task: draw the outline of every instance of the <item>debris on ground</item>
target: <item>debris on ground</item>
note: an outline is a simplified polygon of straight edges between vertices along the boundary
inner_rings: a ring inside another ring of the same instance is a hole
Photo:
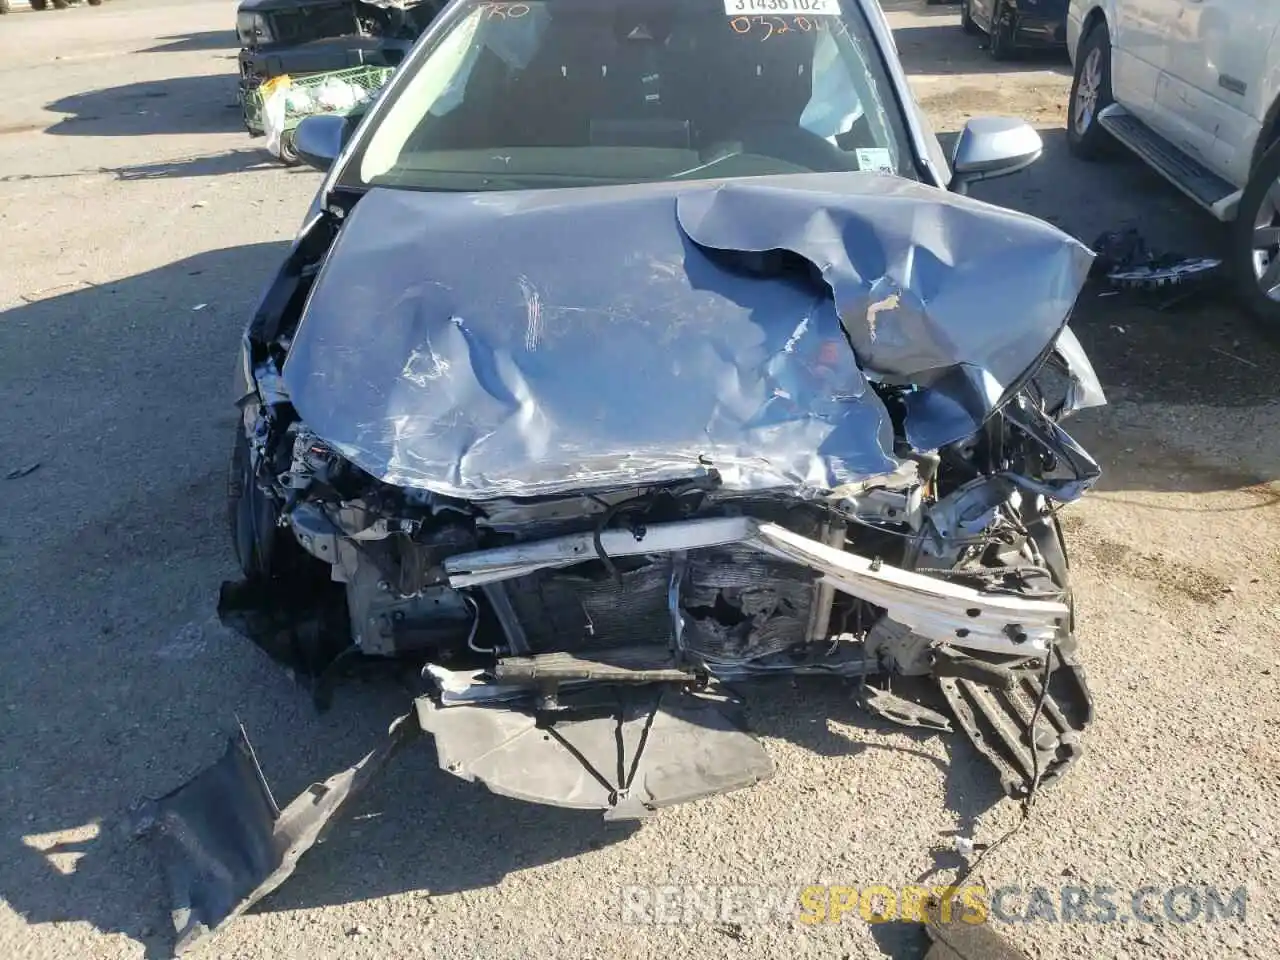
[[[27,465],[15,468],[6,473],[4,479],[9,480],[19,479],[36,471],[41,466],[41,462],[37,461]]]
[[[1224,357],[1234,361],[1256,369],[1259,365],[1253,361],[1247,359],[1239,355],[1215,346],[1209,348]]]
[[[1204,281],[1217,275],[1222,263],[1221,259],[1202,257],[1187,257],[1179,253],[1158,254],[1152,251],[1136,228],[1104,232],[1091,244],[1097,256],[1093,268],[1092,275],[1105,277],[1115,288],[1135,290],[1152,290]]]
[[[935,899],[925,904],[926,922],[925,927],[932,946],[925,955],[925,960],[1028,960],[1027,954],[997,932],[986,922],[976,922],[976,915],[953,896],[949,901],[941,902]]]
[[[79,280],[39,289],[28,293],[20,294],[20,299],[27,303],[35,303],[75,291],[80,288],[96,286],[91,281]]]

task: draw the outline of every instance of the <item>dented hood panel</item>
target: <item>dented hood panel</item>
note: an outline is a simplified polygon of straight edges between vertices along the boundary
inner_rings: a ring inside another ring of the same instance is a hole
[[[1042,221],[896,178],[856,173],[522,192],[441,195],[375,188],[361,200],[343,227],[317,279],[282,374],[302,420],[358,466],[387,483],[476,500],[671,480],[714,467],[730,490],[826,490],[894,469],[890,417],[866,378],[922,386],[909,410],[908,436],[931,446],[968,436],[1061,331],[1087,274],[1092,255],[1073,239]],[[752,272],[744,252],[789,250],[816,267],[811,278]]]

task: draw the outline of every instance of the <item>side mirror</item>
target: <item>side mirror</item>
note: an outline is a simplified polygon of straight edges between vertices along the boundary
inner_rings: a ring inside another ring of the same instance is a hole
[[[295,131],[294,143],[295,149],[300,159],[314,169],[326,171],[341,152],[345,140],[347,117],[338,115],[314,115],[303,118]]]
[[[995,117],[976,117],[968,121],[956,141],[952,161],[953,177],[949,188],[963,195],[971,183],[1008,175],[1024,169],[1039,159],[1043,150],[1043,143],[1038,133],[1026,122],[1015,118]]]

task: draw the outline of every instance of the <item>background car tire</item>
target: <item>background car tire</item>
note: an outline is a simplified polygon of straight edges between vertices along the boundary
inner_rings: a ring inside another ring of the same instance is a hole
[[[1269,202],[1268,195],[1280,180],[1280,141],[1270,147],[1256,165],[1241,198],[1235,221],[1231,224],[1228,257],[1228,266],[1243,305],[1269,336],[1280,342],[1280,301],[1269,298],[1264,292],[1255,271],[1255,228],[1264,208],[1277,206]],[[1280,209],[1273,209],[1273,215],[1267,218],[1280,229]],[[1280,239],[1271,253],[1271,262],[1280,261]]]
[[[45,10],[48,5],[48,0],[29,0],[31,9],[38,11]]]
[[[257,486],[251,465],[248,441],[241,427],[237,424],[233,448],[228,467],[227,488],[227,515],[229,534],[240,569],[245,579],[269,581],[286,575],[296,568],[299,559],[306,556],[291,535],[278,526],[279,513],[275,504]]]
[[[9,14],[11,9],[10,4],[10,0],[0,0],[0,15]]]
[[[1111,152],[1115,141],[1097,121],[1097,114],[1114,102],[1111,83],[1111,50],[1108,29],[1104,21],[1094,25],[1082,40],[1077,54],[1067,113],[1067,142],[1069,150],[1076,156],[1085,159],[1097,159]],[[1092,107],[1081,117],[1077,116],[1079,97],[1088,94],[1088,87],[1082,94],[1082,82],[1096,87],[1092,95]],[[1089,79],[1096,66],[1096,79]]]
[[[66,9],[70,6],[68,0],[52,0],[52,4],[55,9]]]
[[[88,5],[93,6],[99,6],[103,4],[103,0],[87,0]]]
[[[302,162],[296,148],[296,140],[294,131],[290,130],[282,133],[280,143],[280,152],[279,159],[287,166],[297,166]]]
[[[976,35],[981,32],[972,19],[970,8],[970,0],[961,0],[959,13],[960,17],[960,25],[964,33],[968,35]]]
[[[996,4],[993,11],[987,47],[991,59],[1000,62],[1007,61],[1015,57],[1016,49],[1013,21],[1007,14],[1007,6],[1002,0]]]

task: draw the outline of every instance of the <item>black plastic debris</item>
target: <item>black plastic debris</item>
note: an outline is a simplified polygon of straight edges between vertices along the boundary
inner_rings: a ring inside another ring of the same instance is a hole
[[[774,763],[758,740],[747,732],[740,702],[714,691],[671,691],[647,685],[635,688],[594,688],[558,693],[552,709],[509,708],[495,703],[439,705],[431,696],[416,699],[420,727],[434,737],[439,766],[464,779],[478,780],[499,795],[571,808],[603,810],[605,820],[641,819],[662,808],[753,785],[773,777]]]
[[[953,898],[945,909],[941,902],[932,899],[925,907],[927,934],[932,943],[923,960],[1028,960],[1027,955],[1010,941],[995,931],[986,921],[976,922],[973,913]]]
[[[1155,254],[1136,228],[1104,232],[1092,244],[1097,255],[1090,275],[1104,277],[1116,288],[1148,290],[1202,281],[1215,276],[1223,262],[1217,258],[1189,257],[1176,253]]]
[[[277,805],[242,727],[230,740],[222,758],[164,797],[142,804],[134,832],[151,840],[159,854],[171,897],[171,914],[176,934],[175,955],[182,954],[279,887],[292,874],[300,857],[317,843],[353,797],[370,783],[393,753],[421,729],[411,714],[393,722],[386,742],[352,766],[307,789],[282,810]]]
[[[948,717],[924,705],[898,695],[888,690],[869,684],[864,684],[859,691],[858,699],[861,706],[878,717],[906,727],[930,729],[946,733],[952,732],[951,722]]]
[[[41,467],[41,463],[39,461],[15,468],[9,471],[4,475],[4,479],[9,480],[13,480],[21,478],[31,474]]]

